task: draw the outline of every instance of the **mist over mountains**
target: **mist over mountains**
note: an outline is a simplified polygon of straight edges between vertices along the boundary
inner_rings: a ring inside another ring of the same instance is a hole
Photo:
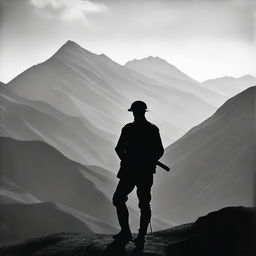
[[[45,143],[40,141],[20,141],[8,138],[0,138],[1,155],[1,174],[0,205],[1,224],[0,229],[1,236],[5,238],[2,242],[9,242],[13,240],[29,239],[36,236],[40,236],[58,232],[66,231],[92,233],[110,233],[117,232],[117,221],[115,213],[115,209],[112,205],[112,197],[116,184],[116,180],[113,174],[106,170],[93,167],[84,166],[67,158],[62,154],[52,147]],[[131,228],[134,229],[138,226],[139,216],[138,210],[135,206],[136,202],[131,199],[129,204]],[[172,226],[171,222],[153,216],[152,224],[156,230],[161,229],[167,226]],[[33,222],[38,223],[36,229],[32,224]],[[14,215],[18,212],[22,213],[17,216]],[[54,219],[58,220],[53,226]]]
[[[147,114],[147,119],[158,126],[166,150],[162,160],[173,168],[170,174],[157,169],[156,182],[153,193],[152,208],[154,215],[153,228],[157,230],[176,224],[192,221],[199,216],[229,205],[237,205],[252,206],[255,199],[255,88],[246,89],[255,84],[255,78],[248,75],[238,78],[221,78],[200,83],[191,78],[175,67],[159,57],[150,57],[140,60],[132,60],[122,67],[103,54],[99,55],[89,52],[70,40],[48,60],[25,71],[6,85],[0,84],[1,142],[1,186],[0,193],[1,213],[4,217],[1,222],[0,231],[6,238],[5,242],[16,241],[60,231],[73,231],[84,232],[89,235],[96,233],[109,233],[117,231],[117,221],[111,198],[117,182],[116,175],[119,165],[119,160],[114,151],[122,126],[134,119],[127,110],[133,101],[139,99],[146,102],[150,110]],[[129,203],[132,228],[136,227],[138,223],[137,201],[132,197]],[[46,217],[49,214],[58,220],[54,226]],[[31,220],[41,224],[35,229],[29,224]],[[20,212],[19,218],[15,217],[15,212]],[[66,228],[62,230],[63,223],[67,223]],[[25,230],[27,225],[31,226],[31,230]]]
[[[245,75],[243,76],[238,78],[228,77],[229,76],[213,79],[211,79],[203,82],[202,85],[206,87],[229,97],[235,96],[235,95],[248,88],[248,85],[256,85],[256,78],[250,75]]]
[[[173,142],[184,134],[188,130],[208,117],[216,110],[216,106],[214,106],[198,96],[187,91],[161,82],[134,71],[128,67],[117,64],[104,55],[96,55],[82,48],[73,42],[69,41],[57,51],[58,52],[45,62],[29,69],[10,82],[7,87],[13,93],[21,97],[34,102],[40,101],[47,104],[68,116],[75,117],[94,133],[103,137],[96,148],[101,148],[101,158],[112,159],[107,161],[99,160],[96,164],[113,171],[118,165],[118,159],[114,157],[109,157],[109,146],[105,140],[110,140],[114,148],[123,125],[133,119],[126,110],[134,100],[140,99],[146,101],[151,111],[148,114],[149,120],[158,124],[160,128],[163,141],[166,146]],[[64,153],[65,148],[72,147],[72,153],[65,153],[68,157],[83,164],[95,164],[95,160],[87,157],[81,146],[74,141],[66,141],[67,136],[58,139],[58,145],[50,139],[46,140],[48,135],[43,133],[46,138],[40,138],[54,146]],[[220,104],[224,102],[226,98],[209,90],[212,99]],[[93,149],[94,140],[90,140],[85,132],[83,138],[84,141],[86,136]],[[180,79],[174,83],[180,83],[182,89],[184,80]],[[80,130],[74,123],[74,133]],[[98,155],[94,150],[94,158]],[[196,86],[191,82],[192,88]],[[53,111],[47,110],[48,114]]]
[[[5,238],[2,242],[9,242],[13,240],[19,240],[64,231],[75,231],[89,233],[97,232],[105,230],[106,233],[116,231],[113,206],[105,190],[103,194],[104,186],[100,190],[95,185],[90,176],[97,178],[97,174],[89,169],[75,162],[71,161],[46,143],[38,141],[19,141],[2,137],[0,141],[1,148],[4,149],[1,153],[1,230],[1,236]],[[105,179],[105,182],[111,182],[103,176],[98,179]],[[101,207],[105,209],[103,214]],[[16,216],[15,217],[15,213],[20,213]]]
[[[132,61],[123,66],[116,63],[103,54],[99,55],[94,54],[82,48],[72,41],[68,41],[49,59],[43,63],[32,67],[13,79],[5,88],[4,94],[8,94],[8,104],[14,104],[19,100],[24,105],[32,107],[29,114],[18,113],[18,106],[16,113],[25,125],[25,129],[30,135],[20,135],[15,138],[26,140],[38,138],[57,148],[61,152],[71,159],[87,165],[89,164],[101,166],[114,172],[118,167],[118,159],[110,148],[114,148],[122,126],[133,119],[126,110],[133,101],[139,99],[146,101],[149,108],[148,119],[159,126],[164,145],[168,146],[182,136],[191,128],[203,121],[215,112],[217,108],[227,100],[227,96],[207,88],[190,78],[174,66],[159,58],[150,57],[139,61]],[[16,126],[4,123],[3,136],[8,136],[11,132],[14,137],[18,133]],[[33,115],[38,117],[38,121],[34,120]],[[9,111],[4,114],[11,115]],[[247,86],[252,85],[248,81]]]
[[[220,93],[212,91],[205,87],[182,72],[175,67],[164,60],[158,57],[149,57],[144,59],[138,60],[134,60],[127,63],[126,62],[126,66],[133,70],[162,83],[167,86],[167,88],[173,87],[184,92],[189,93],[196,97],[198,97],[202,100],[215,107],[219,107],[227,98]]]
[[[91,125],[89,121],[84,117],[82,118],[65,114],[45,102],[26,99],[17,95],[10,90],[9,87],[5,86],[1,90],[2,129],[1,130],[2,136],[6,136],[21,140],[42,140],[53,146],[71,159],[81,162],[84,164],[107,165],[110,159],[114,159],[114,153],[108,149],[113,146],[113,137],[111,141],[111,135]],[[100,147],[102,151],[98,151]]]

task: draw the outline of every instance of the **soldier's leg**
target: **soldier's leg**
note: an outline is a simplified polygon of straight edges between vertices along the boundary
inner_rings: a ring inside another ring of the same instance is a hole
[[[148,226],[150,222],[151,218],[151,209],[150,205],[151,197],[151,188],[153,184],[153,174],[145,177],[137,184],[137,194],[139,201],[139,207],[141,212],[140,221],[139,237],[140,237],[144,238],[147,233]]]
[[[115,192],[113,196],[113,205],[116,207],[118,220],[121,228],[121,231],[128,232],[130,232],[129,223],[129,213],[126,204],[127,199],[128,201],[128,195],[131,193],[135,186],[135,184],[131,181],[127,179],[120,179]]]

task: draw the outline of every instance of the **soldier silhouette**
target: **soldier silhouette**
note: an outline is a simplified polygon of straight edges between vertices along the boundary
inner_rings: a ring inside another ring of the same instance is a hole
[[[158,127],[146,120],[145,115],[148,106],[142,101],[134,101],[128,111],[133,112],[134,118],[134,122],[126,124],[123,128],[115,150],[121,161],[120,165],[120,169],[117,176],[120,179],[113,197],[113,205],[116,207],[118,220],[121,228],[121,230],[118,234],[113,236],[114,239],[127,242],[133,239],[132,237],[129,225],[129,213],[126,204],[129,195],[136,186],[137,190],[137,194],[139,202],[140,213],[140,224],[138,236],[134,241],[136,248],[142,251],[144,248],[145,238],[151,217],[151,210],[150,206],[151,196],[151,188],[153,184],[153,175],[156,170],[156,163],[160,158],[164,152]]]

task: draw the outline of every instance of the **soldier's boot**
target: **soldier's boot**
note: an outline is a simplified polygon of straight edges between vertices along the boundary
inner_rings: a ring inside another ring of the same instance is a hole
[[[132,240],[132,235],[130,230],[124,231],[126,230],[121,230],[118,234],[114,235],[113,234],[113,239],[118,240],[125,242],[128,242]]]
[[[143,234],[139,233],[137,237],[137,239],[136,237],[133,241],[135,245],[135,247],[132,252],[131,255],[132,256],[139,256],[143,254],[144,247],[145,241],[145,234]]]
[[[125,203],[120,205],[116,206],[118,219],[121,229],[121,230],[118,234],[114,235],[113,234],[113,238],[116,240],[119,240],[124,242],[128,242],[132,240],[132,236],[129,225],[129,213]]]
[[[144,249],[145,239],[145,235],[141,235],[139,234],[133,241],[135,245],[135,247],[134,251],[138,252],[142,252]]]
[[[138,234],[137,238],[133,240],[135,247],[134,251],[137,252],[141,252],[144,250],[145,238],[145,237],[147,233],[148,226],[150,222],[151,216],[151,211],[150,206],[145,206],[147,207],[141,207],[140,225],[139,233]]]

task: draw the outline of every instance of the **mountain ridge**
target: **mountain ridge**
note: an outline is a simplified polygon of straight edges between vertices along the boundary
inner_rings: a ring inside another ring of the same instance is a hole
[[[221,105],[225,100],[223,95],[219,93],[202,86],[199,82],[191,78],[171,64],[164,60],[158,57],[149,57],[143,59],[131,61],[126,63],[125,66],[152,79],[159,81],[164,84],[168,88],[173,87],[183,91],[191,93],[195,96],[199,97],[215,107]]]
[[[34,219],[34,226],[30,224],[27,228],[28,235],[32,233],[48,232],[52,228],[47,226],[50,222],[43,218],[50,211],[63,216],[62,220],[66,219],[65,214],[70,216],[70,222],[82,222],[94,232],[102,232],[109,233],[117,231],[117,221],[115,209],[112,203],[112,197],[117,184],[117,179],[112,173],[100,168],[84,166],[67,158],[53,147],[42,141],[18,141],[13,139],[0,137],[1,159],[1,185],[4,180],[6,185],[0,193],[0,214],[6,217],[1,222],[2,225],[11,226],[11,230],[16,229],[11,224],[15,222],[20,228],[18,233],[22,236],[22,230],[34,215],[29,218],[29,208],[42,209],[42,214],[34,212],[38,219]],[[130,215],[130,219],[131,229],[135,229],[138,225],[139,214],[136,202],[131,196],[128,204]],[[152,223],[154,229],[160,229],[167,225],[172,226],[170,222],[157,217],[153,212]],[[15,204],[14,209],[24,209],[24,215],[17,217],[13,214],[11,215],[6,205]],[[7,239],[9,234],[2,231],[1,237]],[[67,223],[67,227],[66,231],[72,231],[72,225]],[[51,207],[44,207],[43,203],[51,203]],[[40,227],[40,220],[46,224]],[[33,228],[38,226],[38,230]]]
[[[203,81],[202,82],[202,83],[213,80],[224,79],[232,79],[236,80],[234,79],[250,78],[255,78],[255,76],[248,74],[244,74],[246,75],[238,76],[239,77],[231,76],[222,76],[214,78],[207,79]]]
[[[160,71],[159,68],[163,68],[164,69],[168,68],[170,73],[170,75],[172,75],[177,78],[182,78],[182,79],[191,81],[195,83],[199,83],[197,81],[191,78],[181,71],[175,66],[164,59],[157,56],[153,57],[154,56],[150,56],[140,59],[134,59],[130,61],[126,62],[124,66],[126,66],[135,70],[136,70],[136,67],[140,67],[137,65],[145,64],[143,65],[147,64],[150,65],[159,64],[158,71]]]
[[[248,74],[236,78],[231,76],[226,76],[213,79],[205,80],[207,81],[202,82],[202,86],[203,86],[212,90],[223,94],[229,97],[232,97],[248,88],[256,85],[256,77]]]
[[[87,56],[87,51],[69,41],[66,48],[73,48],[70,50],[62,51],[63,49],[49,59],[33,68],[29,69],[13,80],[8,85],[8,89],[18,95],[27,99],[44,101],[58,110],[64,113],[81,118],[85,117],[90,121],[92,125],[113,135],[116,142],[122,125],[129,122],[129,116],[125,117],[124,113],[132,101],[139,99],[146,101],[151,108],[156,110],[149,113],[152,123],[159,123],[166,146],[184,133],[188,129],[209,116],[216,108],[203,99],[183,90],[173,87],[168,87],[160,82],[153,80],[126,67],[120,65],[105,57],[91,53]],[[165,105],[170,106],[173,118],[169,120],[170,113],[167,113]],[[181,98],[186,104],[181,105]]]
[[[173,171],[169,177],[159,172],[160,177],[155,197],[167,198],[161,202],[156,200],[154,207],[158,208],[164,218],[170,218],[177,223],[182,223],[193,220],[197,215],[201,215],[213,210],[217,209],[230,205],[236,205],[253,206],[255,199],[255,168],[256,164],[255,153],[256,146],[255,139],[255,115],[256,87],[251,87],[227,101],[215,114],[202,123],[192,129],[181,138],[167,148],[164,155],[163,160],[166,164],[171,164]],[[167,209],[165,205],[167,201],[172,205],[172,209]]]
[[[52,145],[61,152],[65,154],[69,158],[83,163],[84,164],[97,164],[103,166],[107,165],[109,158],[114,158],[114,153],[110,154],[109,149],[114,147],[111,141],[112,135],[93,126],[85,117],[81,118],[72,116],[62,112],[43,101],[26,99],[13,93],[7,88],[1,88],[1,103],[0,101],[2,120],[2,126],[1,135],[22,140],[34,140],[36,139],[44,141]],[[100,154],[98,151],[99,147],[103,150]]]

